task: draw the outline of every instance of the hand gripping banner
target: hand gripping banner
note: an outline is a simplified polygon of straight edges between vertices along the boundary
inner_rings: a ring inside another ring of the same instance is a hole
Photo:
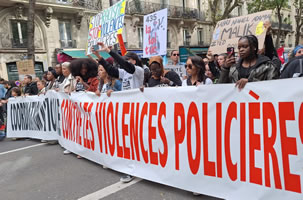
[[[8,109],[8,137],[26,137],[44,139],[58,139],[59,143],[65,148],[90,160],[106,166],[112,169],[156,182],[187,190],[230,200],[295,200],[302,199],[303,155],[303,97],[302,78],[288,80],[266,81],[247,84],[241,92],[232,84],[211,85],[194,87],[170,88],[147,88],[143,91],[135,90],[113,93],[110,98],[103,94],[99,97],[91,93],[75,93],[68,95],[51,91],[44,96],[13,98],[9,100]]]

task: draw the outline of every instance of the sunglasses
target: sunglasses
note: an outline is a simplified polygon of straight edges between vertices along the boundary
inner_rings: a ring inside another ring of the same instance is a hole
[[[179,56],[179,54],[173,54],[173,56]]]
[[[188,64],[188,65],[186,63],[185,68],[186,70],[187,66],[189,69],[192,69],[192,64]]]

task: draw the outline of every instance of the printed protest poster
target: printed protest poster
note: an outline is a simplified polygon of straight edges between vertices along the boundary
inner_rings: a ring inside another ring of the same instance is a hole
[[[25,75],[28,75],[35,76],[34,64],[33,60],[32,60],[28,59],[30,60],[25,60],[17,61],[17,68],[19,76],[19,78],[20,80],[24,78]]]
[[[184,65],[166,65],[165,68],[165,70],[173,71],[177,73],[181,79],[182,81],[186,76],[186,70]]]
[[[214,54],[226,53],[227,47],[234,47],[236,52],[238,51],[237,47],[238,45],[238,41],[241,36],[250,35],[254,35],[258,38],[259,44],[259,49],[263,49],[266,34],[266,30],[264,27],[264,23],[271,20],[272,10],[267,10],[269,11],[264,11],[244,16],[237,17],[219,21],[216,26],[214,30],[212,41],[210,47],[211,52]]]
[[[143,52],[143,56],[144,58],[148,58],[153,56],[164,55],[167,53],[167,12],[168,14],[167,8],[162,10],[161,10],[151,14],[144,16],[144,25]]]
[[[87,54],[91,54],[91,47],[97,44],[97,42],[104,42],[107,46],[111,46],[118,43],[117,33],[118,34],[122,34],[124,23],[126,0],[122,0],[111,7],[98,14],[90,19],[88,38],[87,49]]]

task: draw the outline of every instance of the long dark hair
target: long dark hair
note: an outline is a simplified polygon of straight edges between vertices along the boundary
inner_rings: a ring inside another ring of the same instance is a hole
[[[80,76],[83,80],[87,80],[92,77],[96,77],[98,73],[98,66],[96,62],[90,59],[86,58],[80,58],[82,59],[78,59],[71,61],[70,69],[73,76]],[[85,76],[81,75],[80,71],[84,65],[87,69],[87,72]]]
[[[252,35],[246,35],[248,36],[244,36],[240,37],[239,41],[243,39],[247,39],[249,44],[250,50],[250,54],[248,58],[248,60],[251,60],[258,57],[258,38],[256,36]]]
[[[206,79],[205,72],[205,64],[202,58],[198,56],[193,56],[188,58],[189,59],[193,62],[192,63],[197,69],[198,82],[202,82],[204,83]]]

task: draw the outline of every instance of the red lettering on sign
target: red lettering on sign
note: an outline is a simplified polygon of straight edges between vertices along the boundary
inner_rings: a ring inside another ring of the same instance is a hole
[[[281,102],[283,103],[279,103],[279,119],[280,125],[281,143],[282,155],[283,167],[284,177],[285,189],[289,191],[298,192],[296,193],[301,193],[301,186],[300,175],[290,173],[289,159],[289,155],[298,155],[297,150],[296,138],[292,138],[287,136],[287,134],[286,121],[291,120],[295,120],[294,109],[294,103],[292,102]]]
[[[135,155],[134,150],[136,153],[137,162],[138,161],[140,161],[140,157],[139,140],[139,134],[138,130],[139,122],[139,108],[140,104],[138,102],[137,104],[136,113],[136,117],[134,116],[135,114],[135,103],[132,103],[131,106],[130,124],[130,136],[131,144],[132,156],[132,160],[135,160]]]
[[[142,156],[144,160],[145,163],[148,163],[148,154],[147,150],[145,150],[143,139],[143,131],[144,133],[143,129],[144,121],[145,116],[147,116],[148,108],[148,103],[144,103],[141,113],[140,122],[140,143]]]
[[[264,146],[264,156],[265,178],[265,184],[267,187],[271,187],[270,178],[270,167],[269,162],[270,156],[271,154],[273,168],[275,183],[275,187],[278,189],[282,189],[281,181],[280,177],[278,161],[276,152],[274,148],[275,142],[276,142],[277,132],[277,124],[276,115],[274,107],[272,103],[263,103],[263,124]],[[271,123],[271,134],[269,134],[269,120]]]
[[[255,127],[254,122],[255,119],[260,119],[260,103],[249,103],[249,150],[250,176],[250,182],[253,183],[257,184],[262,185],[262,169],[260,168],[255,167],[256,160],[255,159],[255,150],[261,150],[260,139],[260,135],[256,133],[255,134],[254,127]]]
[[[203,147],[204,165],[204,174],[206,175],[215,177],[216,175],[215,162],[213,162],[209,161],[208,154],[209,156],[208,149],[208,105],[207,103],[203,103],[202,105],[203,109]]]
[[[237,180],[237,163],[235,164],[233,164],[231,156],[230,147],[230,133],[231,125],[233,118],[237,119],[237,104],[234,102],[233,102],[229,105],[226,116],[225,129],[225,137],[224,141],[225,145],[225,157],[227,170],[230,178],[233,181]]]
[[[166,119],[166,105],[163,101],[160,105],[159,111],[158,124],[160,137],[162,141],[163,145],[163,154],[159,149],[159,157],[161,166],[164,168],[166,165],[168,157],[168,146],[167,141],[166,134],[163,127],[162,122],[162,117],[165,117]]]
[[[125,137],[129,135],[128,132],[128,126],[125,122],[125,115],[130,113],[129,112],[130,103],[123,103],[122,116],[122,136],[123,142],[124,158],[126,159],[130,159],[130,148],[126,146],[126,141]]]
[[[179,144],[183,143],[185,136],[185,115],[184,108],[182,103],[175,103],[174,110],[174,124],[175,142],[175,151],[176,149],[175,158],[175,166],[176,170],[178,170],[180,169],[179,164],[180,163],[179,159]],[[181,126],[179,130],[178,126],[179,128],[179,117],[181,122],[180,126]]]
[[[240,180],[244,182],[245,180],[246,182],[246,112],[245,103],[241,103],[240,106]]]
[[[107,118],[106,122],[107,130],[108,130],[107,133],[109,148],[111,156],[113,156],[115,152],[115,129],[114,118],[113,113],[114,115],[113,106],[112,102],[110,102],[108,106],[107,113],[106,119]],[[111,131],[110,132],[109,120],[111,120],[112,124],[112,132]],[[112,133],[112,139],[112,141],[110,135],[110,134]]]
[[[216,142],[217,166],[217,177],[222,178],[222,103],[217,103],[216,106],[216,138],[217,138]]]

